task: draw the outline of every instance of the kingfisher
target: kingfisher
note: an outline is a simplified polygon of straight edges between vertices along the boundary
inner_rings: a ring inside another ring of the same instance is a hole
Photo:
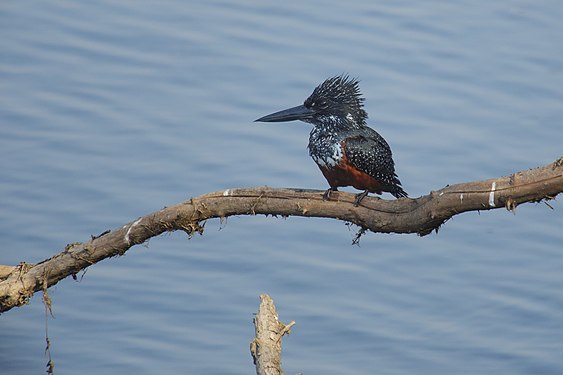
[[[309,154],[320,169],[330,187],[323,195],[323,200],[330,200],[331,192],[337,191],[339,187],[350,186],[363,191],[355,196],[354,206],[358,206],[369,193],[381,194],[389,191],[395,198],[408,197],[397,176],[390,146],[381,135],[366,124],[367,114],[363,107],[364,100],[359,88],[359,81],[346,75],[330,77],[315,88],[313,92],[301,105],[267,115],[256,120],[256,122],[282,122],[300,120],[313,125],[308,142]]]

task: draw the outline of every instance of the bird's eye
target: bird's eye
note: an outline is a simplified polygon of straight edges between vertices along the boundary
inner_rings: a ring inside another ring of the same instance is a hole
[[[327,102],[323,100],[324,101],[321,101],[317,103],[316,103],[320,108],[325,109],[329,106],[328,105]]]

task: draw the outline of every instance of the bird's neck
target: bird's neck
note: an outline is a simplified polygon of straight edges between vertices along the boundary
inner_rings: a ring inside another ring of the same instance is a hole
[[[355,129],[358,129],[366,125],[363,123],[358,123],[350,113],[346,116],[342,116],[330,115],[315,119],[316,120],[313,124],[317,130],[317,131],[325,133],[330,133]]]

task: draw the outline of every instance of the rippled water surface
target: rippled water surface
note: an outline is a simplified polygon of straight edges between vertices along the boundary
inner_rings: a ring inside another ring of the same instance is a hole
[[[383,134],[393,148],[399,176],[410,195],[416,197],[449,184],[499,176],[548,163],[563,155],[563,5],[556,1],[519,1],[501,2],[265,2],[177,1],[159,2],[4,2],[0,7],[0,264],[34,263],[60,252],[65,245],[122,225],[142,215],[210,191],[251,186],[326,188],[326,183],[306,151],[309,126],[302,123],[256,124],[254,118],[301,103],[324,78],[345,72],[360,78],[370,124]],[[358,247],[350,245],[354,234],[341,222],[326,219],[233,217],[224,222],[208,221],[204,235],[188,240],[184,234],[165,235],[130,250],[124,257],[110,259],[90,267],[80,282],[64,280],[51,289],[55,317],[49,320],[49,334],[57,374],[247,374],[255,372],[247,346],[254,335],[252,321],[262,292],[273,296],[283,321],[296,320],[292,334],[284,339],[283,365],[287,373],[360,374],[559,374],[563,372],[563,206],[559,201],[519,206],[515,215],[503,210],[459,214],[430,236],[366,234]],[[38,374],[46,369],[44,311],[39,294],[29,304],[0,316],[0,374]]]

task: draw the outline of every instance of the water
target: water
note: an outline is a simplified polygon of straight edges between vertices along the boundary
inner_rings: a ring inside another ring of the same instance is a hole
[[[198,2],[7,2],[0,7],[0,252],[0,263],[37,262],[58,252],[68,243],[82,240],[161,208],[210,191],[251,186],[326,188],[326,182],[307,154],[308,124],[253,124],[257,117],[301,103],[322,79],[345,72],[360,77],[370,121],[392,145],[400,177],[411,196],[419,196],[448,184],[494,177],[549,163],[562,155],[563,126],[563,6],[557,2],[451,3],[368,2],[364,1],[312,3]],[[130,250],[125,257],[109,259],[89,268],[81,282],[66,279],[50,290],[56,316],[48,322],[56,373],[135,373],[246,374],[254,372],[248,348],[261,292],[273,296],[283,321],[297,321],[292,335],[284,339],[283,363],[286,373],[362,374],[511,373],[557,374],[563,372],[563,298],[562,205],[555,200],[552,210],[542,203],[520,206],[514,215],[504,210],[459,215],[447,222],[436,236],[366,234],[359,247],[350,244],[354,234],[342,223],[326,219],[234,217],[223,223],[208,221],[204,235],[188,241],[182,233],[167,234]],[[35,374],[44,371],[44,311],[38,294],[30,305],[10,311],[0,318],[0,374]]]

